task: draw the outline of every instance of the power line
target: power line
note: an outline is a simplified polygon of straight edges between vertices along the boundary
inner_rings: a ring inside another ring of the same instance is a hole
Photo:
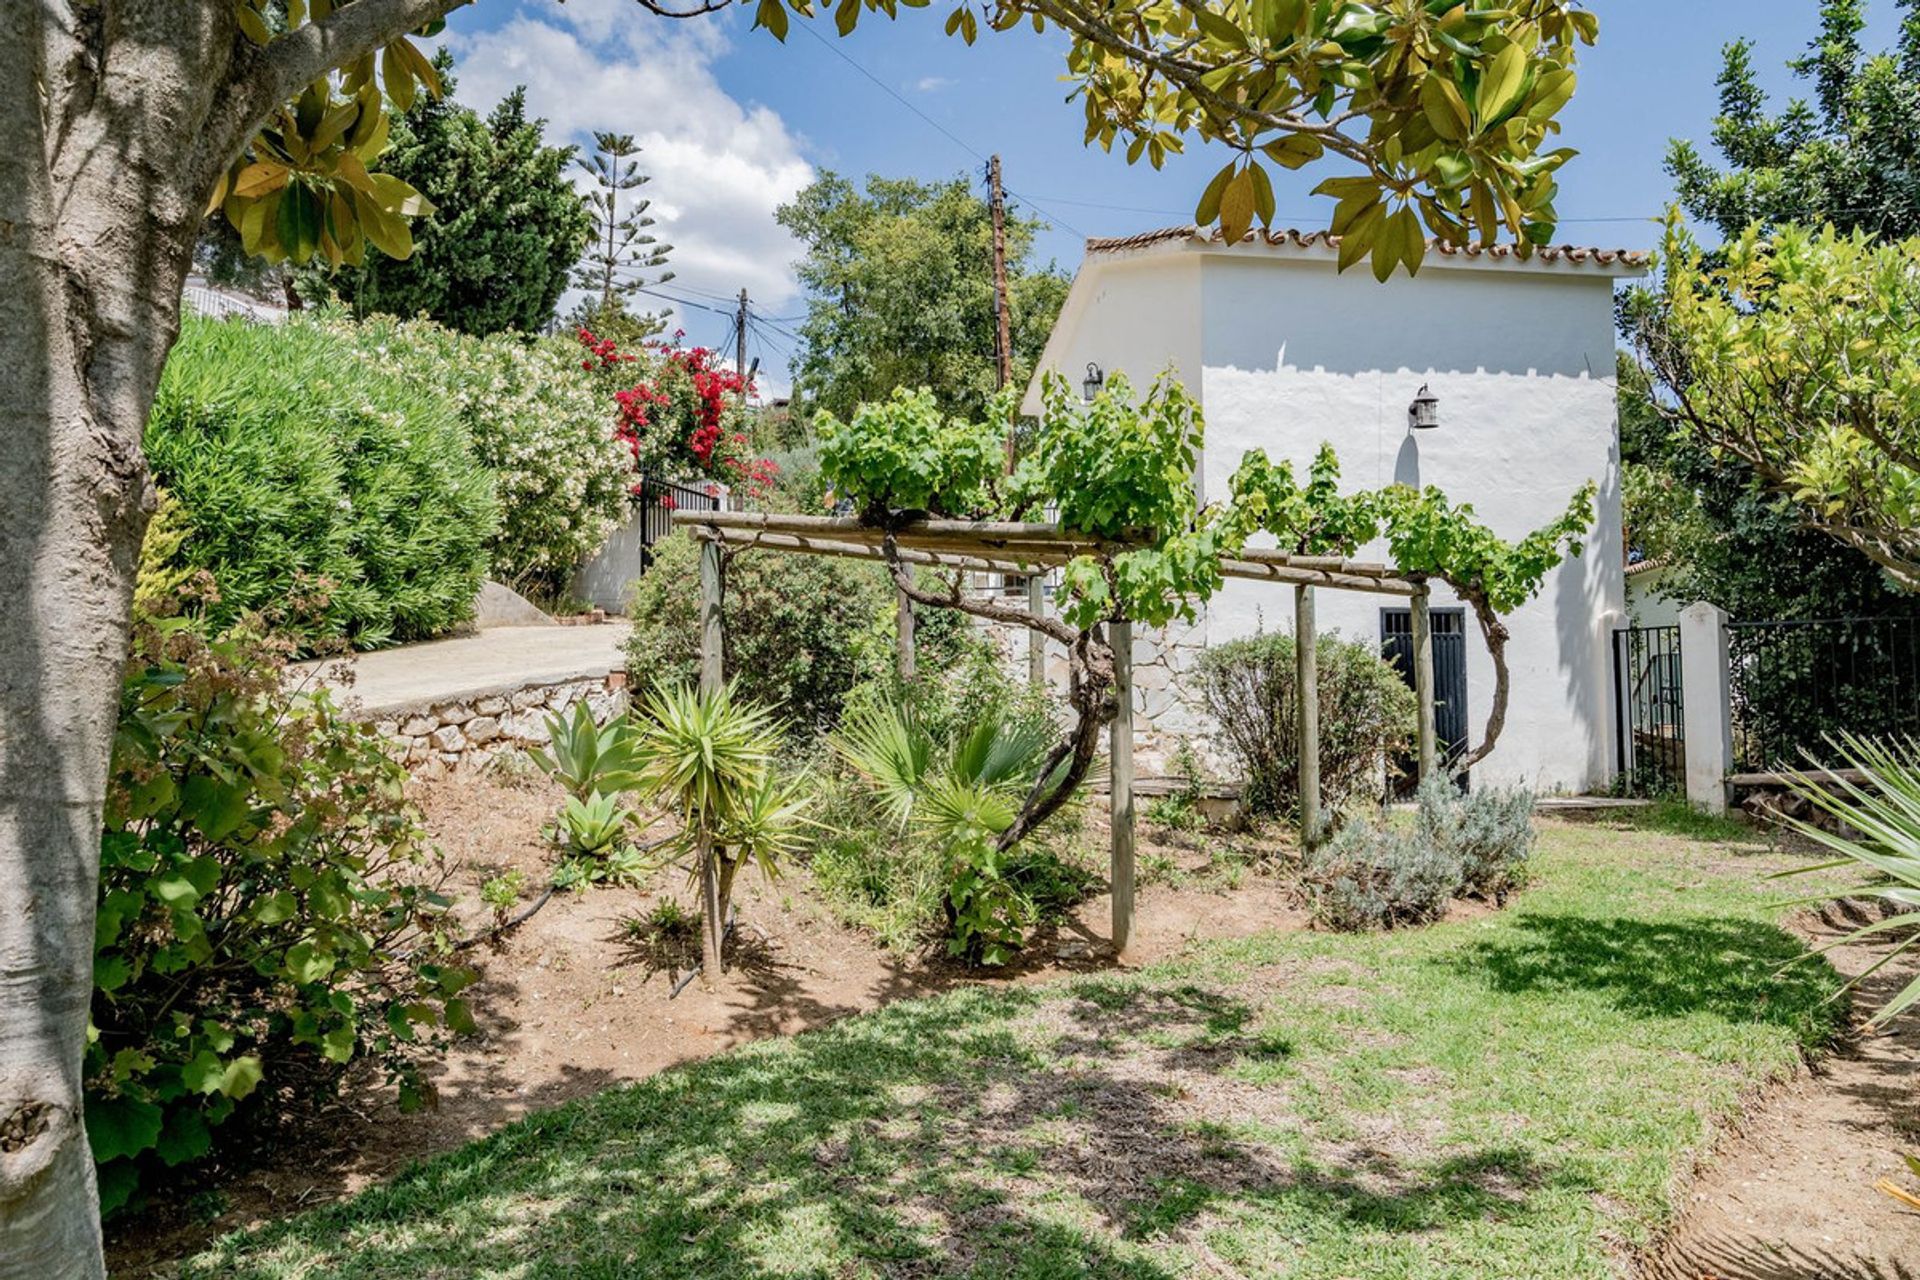
[[[902,106],[982,164],[988,164],[988,157],[972,146],[854,59],[835,43],[822,36],[808,21],[793,24],[854,69]],[[1007,193],[1028,204],[1064,229],[1077,236],[1085,237],[1085,233],[1009,187]]]

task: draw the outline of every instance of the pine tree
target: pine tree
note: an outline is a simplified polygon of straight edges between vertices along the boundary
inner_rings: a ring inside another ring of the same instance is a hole
[[[575,285],[591,294],[575,313],[575,318],[598,332],[632,341],[634,327],[644,330],[641,336],[659,331],[663,322],[650,315],[633,315],[627,301],[648,287],[673,279],[671,270],[648,275],[664,266],[672,249],[647,231],[655,222],[647,213],[651,201],[636,195],[623,214],[620,195],[638,189],[650,181],[635,158],[642,151],[631,135],[595,132],[595,154],[578,162],[592,177],[597,188],[587,196],[596,224],[596,236],[575,272]]]

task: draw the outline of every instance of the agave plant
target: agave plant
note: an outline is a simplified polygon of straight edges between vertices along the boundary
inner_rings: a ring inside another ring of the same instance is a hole
[[[750,857],[770,874],[795,842],[802,805],[799,782],[780,783],[774,776],[773,762],[782,742],[782,733],[769,709],[737,699],[731,683],[709,693],[690,686],[655,686],[642,704],[636,758],[641,789],[672,804],[680,813],[683,833],[695,856],[704,909],[703,963],[707,982],[716,981],[721,973],[721,943],[727,906],[737,867]]]
[[[548,748],[530,748],[528,754],[538,768],[566,788],[574,798],[584,801],[594,794],[613,795],[637,789],[641,781],[637,772],[637,733],[626,716],[615,717],[605,726],[596,725],[586,699],[575,702],[570,715],[558,711],[546,719],[550,740]]]
[[[1901,911],[1852,931],[1818,953],[1880,935],[1895,934],[1895,946],[1841,988],[1843,994],[1920,942],[1920,742],[1875,742],[1848,735],[1831,744],[1849,769],[1865,780],[1857,782],[1845,773],[1825,773],[1821,782],[1797,781],[1793,788],[1812,805],[1858,835],[1843,835],[1795,818],[1784,819],[1792,829],[1839,855],[1831,860],[1778,874],[1788,876],[1856,866],[1873,873],[1871,883],[1822,894],[1816,900],[1875,896]],[[1882,1025],[1920,1001],[1920,977],[1915,978],[1870,1017],[1869,1025]]]

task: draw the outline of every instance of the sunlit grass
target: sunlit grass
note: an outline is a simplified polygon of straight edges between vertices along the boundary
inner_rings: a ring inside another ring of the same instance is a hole
[[[338,1206],[221,1242],[185,1267],[187,1276],[312,1277],[1099,1277],[1147,1280],[1231,1272],[1274,1277],[1605,1277],[1667,1218],[1676,1177],[1753,1086],[1788,1069],[1831,1031],[1830,973],[1812,964],[1778,972],[1799,946],[1771,917],[1760,874],[1784,864],[1770,855],[1641,831],[1555,824],[1544,833],[1535,884],[1504,913],[1384,936],[1277,935],[1199,948],[1172,964],[1034,989],[979,988],[901,1005],[790,1040],[764,1043],[533,1117]]]

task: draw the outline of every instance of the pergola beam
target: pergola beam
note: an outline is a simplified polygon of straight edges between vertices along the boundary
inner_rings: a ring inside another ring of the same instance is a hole
[[[1049,523],[921,519],[887,532],[852,518],[769,513],[676,510],[670,519],[701,542],[702,684],[715,688],[721,679],[723,549],[754,549],[836,557],[1027,577],[1027,600],[1037,616],[1045,607],[1039,575],[1080,555],[1121,553],[1142,548],[1145,543],[1084,538]],[[1290,585],[1296,588],[1296,640],[1302,839],[1311,846],[1323,832],[1319,797],[1317,663],[1313,591],[1318,587],[1409,598],[1414,616],[1414,680],[1418,702],[1420,772],[1423,779],[1435,769],[1434,696],[1427,584],[1386,565],[1330,556],[1299,556],[1268,549],[1244,549],[1220,566],[1225,577]],[[1110,728],[1111,877],[1113,892],[1113,945],[1123,953],[1130,942],[1134,911],[1132,625],[1110,622],[1119,710]],[[913,673],[911,605],[901,594],[899,665],[904,678]],[[1031,678],[1044,682],[1044,642],[1032,633],[1029,657]]]
[[[701,537],[716,538],[728,544],[862,559],[885,560],[885,532],[834,517],[768,516],[763,513],[675,511],[672,521]],[[1066,563],[1078,555],[1132,549],[1132,545],[1063,538],[1053,526],[982,524],[992,530],[1044,528],[1055,531],[1049,538],[994,537],[989,545],[956,537],[925,535],[918,524],[895,534],[895,547],[903,563],[1025,576]],[[1346,590],[1411,598],[1420,586],[1383,565],[1328,557],[1295,557],[1266,549],[1246,549],[1221,563],[1224,577]]]

